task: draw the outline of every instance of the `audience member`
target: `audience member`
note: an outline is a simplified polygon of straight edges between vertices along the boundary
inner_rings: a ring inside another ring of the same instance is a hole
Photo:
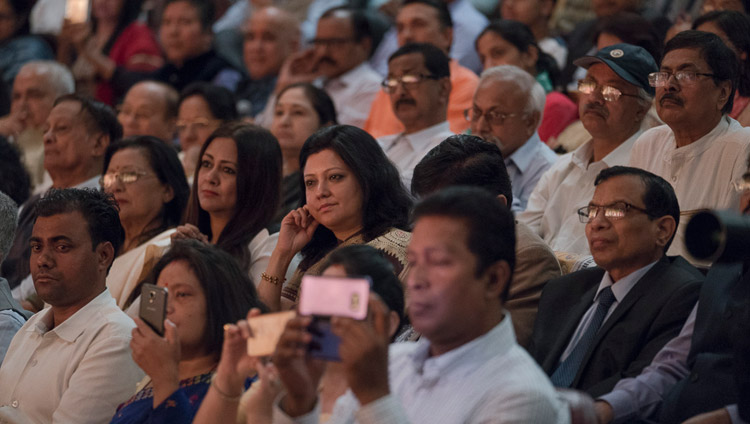
[[[377,140],[389,159],[396,165],[405,186],[410,187],[414,168],[423,156],[442,141],[453,134],[446,119],[449,97],[451,90],[449,59],[442,50],[430,44],[422,43],[405,44],[390,56],[388,77],[382,82],[384,92],[389,94],[392,111],[405,129],[402,133],[381,137]]]
[[[497,146],[483,141],[477,137],[466,135],[456,135],[447,139],[431,150],[416,167],[412,184],[412,193],[418,197],[424,197],[442,188],[453,185],[464,185],[482,187],[500,199],[506,206],[513,201],[511,182],[505,167],[502,154]],[[516,221],[515,225],[516,243],[516,262],[510,285],[508,297],[504,303],[504,307],[511,315],[517,342],[523,347],[528,346],[537,309],[538,300],[545,282],[561,275],[560,266],[551,249],[524,224]]]
[[[160,140],[149,136],[137,136],[111,144],[105,154],[101,185],[103,190],[112,194],[119,207],[119,215],[125,236],[122,246],[118,252],[107,280],[107,287],[120,308],[127,310],[130,316],[137,316],[137,306],[128,310],[133,298],[139,294],[139,284],[148,273],[153,263],[148,263],[156,254],[148,250],[169,247],[171,233],[180,223],[187,203],[190,191],[176,152]]]
[[[312,41],[313,48],[292,55],[288,58],[277,83],[277,91],[294,82],[314,82],[325,90],[334,102],[338,115],[337,119],[339,123],[361,127],[364,123],[370,110],[370,106],[375,96],[379,91],[380,75],[367,63],[372,47],[372,35],[370,25],[363,11],[346,7],[336,7],[325,12],[318,20],[316,36]]]
[[[31,191],[31,182],[29,174],[22,162],[22,155],[18,148],[12,144],[4,137],[0,135],[0,191],[9,196],[17,205],[22,204],[29,198]]]
[[[19,303],[12,298],[10,288],[6,280],[0,277],[0,365],[1,365],[13,337],[31,315],[31,313],[23,309]],[[0,265],[11,246],[15,235],[17,212],[18,212],[16,203],[8,196],[4,193],[0,191]]]
[[[212,244],[231,254],[250,277],[255,285],[259,284],[262,272],[267,268],[270,258],[279,237],[278,233],[270,234],[267,228],[275,215],[280,201],[281,161],[281,152],[277,141],[270,132],[257,126],[245,124],[227,124],[214,131],[202,147],[199,154],[200,165],[196,170],[184,225],[178,228],[172,239],[193,238]]]
[[[512,214],[493,196],[482,189],[462,187],[447,189],[424,200],[416,207],[414,235],[408,249],[411,268],[407,281],[409,317],[414,328],[424,336],[419,342],[388,345],[386,309],[376,298],[369,302],[370,319],[362,321],[340,318],[332,319],[334,332],[341,338],[340,354],[350,390],[338,400],[330,423],[353,422],[354,418],[361,422],[483,422],[498,421],[546,423],[568,422],[569,415],[559,402],[548,380],[526,352],[515,343],[511,324],[502,307],[506,298],[515,260],[515,240]],[[287,391],[277,405],[275,414],[302,422],[315,422],[320,409],[316,383],[319,378],[300,346],[309,343],[310,337],[306,329],[311,317],[297,317],[288,323],[274,354],[274,364]]]
[[[99,102],[72,94],[58,98],[48,117],[44,137],[44,167],[51,177],[53,188],[97,188],[103,165],[104,154],[109,144],[121,138],[122,129],[110,107]],[[36,216],[35,205],[42,195],[35,195],[25,202],[20,213],[18,229],[13,246],[3,265],[3,276],[8,280],[16,299],[23,300],[34,293],[34,285],[29,275],[29,260],[30,250],[28,242]],[[23,287],[19,287],[24,279]]]
[[[538,46],[540,50],[548,54],[553,57],[559,69],[561,69],[565,66],[567,57],[567,47],[564,41],[559,37],[553,37],[550,32],[549,21],[555,4],[555,0],[508,0],[501,2],[500,9],[500,14],[503,19],[516,21],[524,24],[531,30]]]
[[[151,79],[167,83],[180,92],[192,82],[204,81],[233,90],[242,78],[242,74],[225,59],[217,54],[212,46],[213,36],[211,27],[214,17],[214,3],[209,0],[166,0],[159,28],[159,39],[166,58],[166,64],[154,72],[146,73],[128,70],[122,66],[111,67],[101,72],[105,79],[110,80],[116,98],[123,95],[133,84],[145,79]]]
[[[452,40],[444,52],[463,66],[478,74],[482,69],[481,64],[473,47],[473,41],[488,22],[487,17],[478,11],[473,1],[459,0],[442,1],[438,3],[443,3],[448,7],[444,9],[450,18],[452,30]],[[400,46],[405,45],[399,39],[398,34],[400,30],[396,21],[396,28],[392,27],[385,33],[381,42],[370,61],[375,69],[384,76],[387,71],[387,61],[391,54]],[[413,40],[407,42],[430,42],[430,40]],[[401,6],[400,2],[394,2],[397,7]]]
[[[750,19],[746,14],[734,11],[714,11],[701,16],[693,24],[694,29],[713,33],[720,37],[729,48],[735,53],[740,64],[740,72],[732,108],[728,115],[739,122],[743,126],[750,126],[750,89]]]
[[[211,134],[224,123],[232,121],[238,118],[235,99],[232,92],[223,87],[203,82],[196,82],[185,88],[180,94],[176,126],[181,151],[180,158],[188,180],[192,184],[192,178],[198,163],[200,155],[198,153]]]
[[[64,189],[53,190],[36,204],[36,218],[30,239],[32,276],[39,297],[49,306],[31,318],[19,331],[12,341],[0,370],[0,420],[12,422],[52,422],[101,423],[112,417],[116,406],[128,397],[143,374],[132,360],[129,345],[134,324],[116,305],[105,285],[107,273],[123,238],[116,205],[111,196],[96,190]]]
[[[150,28],[138,20],[142,8],[143,0],[95,0],[91,2],[89,22],[77,23],[65,22],[58,37],[57,57],[59,61],[71,67],[76,80],[76,90],[79,94],[94,98],[107,104],[114,105],[118,100],[112,87],[108,81],[110,73],[118,66],[128,70],[150,72],[160,68],[164,63],[159,45]]]
[[[747,404],[747,357],[745,333],[737,332],[747,329],[748,306],[750,302],[748,260],[747,256],[739,263],[715,263],[706,276],[698,301],[678,335],[667,343],[657,354],[649,366],[638,377],[621,380],[610,393],[602,396],[596,404],[600,423],[636,421],[650,419],[662,422],[719,423],[742,423],[750,420],[746,410]],[[739,211],[746,216],[750,210],[749,173],[744,173],[741,184],[734,185],[742,197]]]
[[[56,99],[61,96],[73,93],[75,89],[74,81],[71,73],[65,66],[53,61],[32,61],[23,66],[18,73],[12,86],[10,115],[0,118],[0,135],[7,137],[23,151],[24,163],[32,178],[33,187],[39,188],[44,179],[45,172],[43,162],[44,147],[43,142],[43,128]]]
[[[746,129],[727,115],[731,110],[738,80],[739,66],[735,54],[714,34],[696,31],[686,31],[679,34],[667,43],[660,70],[649,75],[649,81],[656,89],[656,106],[659,116],[667,125],[655,128],[643,134],[634,145],[630,159],[630,165],[650,171],[671,182],[680,202],[683,216],[692,216],[696,211],[707,208],[738,208],[740,196],[731,186],[731,182],[740,180],[746,169],[742,159],[750,154],[750,129]],[[685,220],[683,219],[669,253],[687,256],[683,239]]]
[[[627,164],[633,144],[640,133],[641,124],[650,106],[654,91],[648,84],[648,73],[658,69],[652,57],[642,48],[625,44],[618,44],[598,51],[595,56],[581,58],[577,63],[587,68],[587,76],[579,84],[581,95],[579,103],[580,116],[585,128],[591,135],[591,139],[574,151],[563,156],[543,175],[530,197],[525,211],[518,216],[519,220],[527,224],[547,242],[553,250],[588,255],[589,249],[583,229],[579,224],[576,214],[577,209],[587,204],[594,194],[594,181],[599,172],[608,167]]]
[[[111,423],[149,422],[158,423],[190,424],[210,386],[219,358],[223,341],[223,325],[241,319],[250,308],[266,309],[259,301],[255,290],[247,275],[230,255],[218,249],[193,240],[177,241],[155,266],[148,280],[160,287],[168,287],[169,291],[163,337],[138,317],[132,336],[133,359],[149,376],[149,383],[139,388],[134,396],[118,407]]]
[[[526,209],[528,199],[541,176],[558,158],[556,154],[540,140],[537,130],[541,121],[545,98],[544,90],[529,73],[515,66],[509,65],[501,65],[484,71],[474,96],[473,107],[466,110],[466,118],[471,122],[471,132],[487,142],[497,145],[505,159],[505,164],[512,183],[514,201],[510,207],[512,211],[522,211]]]
[[[281,220],[291,211],[301,206],[304,195],[300,181],[301,177],[299,158],[302,147],[307,138],[320,128],[332,125],[337,125],[336,112],[333,102],[325,91],[309,83],[296,83],[283,88],[277,97],[270,131],[278,140],[282,154],[282,173],[283,177],[281,185],[282,192],[281,205],[273,221],[280,224]]]
[[[241,81],[236,90],[236,96],[239,102],[249,101],[248,110],[242,114],[254,117],[262,112],[275,89],[280,70],[285,60],[293,53],[299,49],[300,41],[299,23],[287,11],[271,6],[253,12],[244,29],[243,55],[245,67],[248,71],[249,77]],[[237,3],[248,3],[246,0]]]
[[[123,127],[123,137],[142,136],[153,136],[170,145],[175,135],[176,123],[178,112],[179,94],[169,85],[154,81],[144,81],[134,85],[126,94],[117,114],[118,120]]]
[[[29,14],[33,3],[23,0],[0,0],[0,13],[3,18],[3,22],[0,26],[0,78],[9,86],[13,85],[15,77],[23,66],[30,61],[45,60],[53,59],[54,57],[49,45],[39,37],[29,34]]]
[[[578,109],[575,103],[565,95],[555,90],[559,84],[559,71],[552,57],[540,50],[530,29],[522,23],[508,20],[499,20],[493,22],[484,29],[476,39],[476,47],[485,70],[498,65],[514,65],[534,76],[544,89],[546,93],[544,108],[538,130],[539,138],[546,143],[552,144],[554,138],[558,137],[565,128],[578,119]]]
[[[577,211],[581,221],[586,223],[586,236],[597,268],[581,270],[548,282],[543,289],[529,351],[551,378],[554,385],[579,389],[596,396],[609,392],[621,378],[635,376],[649,363],[664,344],[676,335],[695,304],[703,275],[681,257],[666,257],[666,251],[673,238],[680,219],[680,209],[672,187],[660,177],[640,169],[617,166],[604,169],[596,178],[594,195],[588,205]]]
[[[194,420],[193,424],[206,424],[216,422],[250,422],[255,423],[272,422],[272,404],[280,390],[275,369],[272,364],[263,365],[259,359],[247,356],[247,343],[251,333],[247,321],[243,320],[234,325],[225,326],[225,337],[221,359],[218,365],[213,389],[210,388],[201,407]],[[371,291],[379,296],[383,301],[388,310],[388,329],[392,341],[404,324],[404,294],[402,285],[394,273],[392,265],[377,249],[366,245],[350,245],[332,252],[326,262],[323,275],[333,277],[347,277],[360,278],[364,276],[370,277],[372,284]],[[328,364],[319,384],[321,399],[321,417],[324,421],[331,413],[337,398],[346,392],[347,386],[346,377],[340,364],[332,362]],[[243,380],[257,370],[258,379],[247,392],[243,393]],[[238,398],[240,402],[226,402],[222,395],[224,389]],[[248,313],[248,320],[256,316],[260,311],[255,310]],[[221,393],[217,387],[224,388]]]
[[[429,0],[407,0],[400,6],[396,20],[398,46],[403,46],[409,43],[426,43],[433,44],[447,54],[451,47],[454,34],[453,20],[447,6],[443,1]],[[450,62],[450,77],[451,89],[448,102],[447,119],[450,124],[450,130],[454,133],[461,133],[467,129],[468,125],[463,116],[463,110],[470,106],[472,97],[478,81],[477,75],[471,70],[463,66],[454,58]],[[406,130],[394,113],[389,96],[384,90],[376,95],[363,129],[376,138],[400,133]]]
[[[324,128],[312,135],[305,143],[300,154],[301,183],[305,194],[305,205],[289,213],[282,221],[278,243],[271,256],[268,266],[258,287],[261,298],[272,310],[289,309],[296,304],[302,274],[319,275],[322,271],[322,261],[334,248],[355,244],[368,244],[384,252],[402,281],[408,270],[405,251],[410,237],[408,231],[408,215],[412,201],[400,180],[398,171],[385,155],[375,140],[364,131],[352,126],[340,125]],[[281,284],[293,258],[299,252],[303,258],[290,281]]]

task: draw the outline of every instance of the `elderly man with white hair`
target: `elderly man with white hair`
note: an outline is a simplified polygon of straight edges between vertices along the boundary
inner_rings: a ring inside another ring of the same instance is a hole
[[[32,183],[36,186],[42,183],[45,170],[43,166],[43,127],[53,107],[55,99],[63,95],[74,93],[75,87],[74,78],[66,66],[54,61],[33,61],[24,65],[19,71],[13,83],[11,98],[11,110],[8,115],[0,118],[0,135],[7,137],[17,144],[24,154],[24,163],[32,177]]]
[[[545,101],[545,92],[541,85],[528,73],[515,66],[503,65],[488,69],[482,73],[477,89],[474,95],[472,108],[466,110],[466,117],[471,123],[471,133],[498,146],[502,152],[511,181],[514,201],[511,207],[512,211],[523,211],[534,188],[543,174],[557,159],[555,153],[540,140],[537,130],[541,122]]]

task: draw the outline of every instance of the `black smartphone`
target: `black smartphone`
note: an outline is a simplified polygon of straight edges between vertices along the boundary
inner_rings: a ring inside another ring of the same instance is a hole
[[[158,334],[163,337],[164,335],[164,323],[166,316],[166,311],[168,292],[167,288],[157,286],[152,284],[144,283],[142,287],[141,294],[139,317],[145,322]]]

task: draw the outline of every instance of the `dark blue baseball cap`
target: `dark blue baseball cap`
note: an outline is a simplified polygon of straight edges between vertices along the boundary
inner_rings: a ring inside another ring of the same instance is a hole
[[[659,70],[655,61],[651,55],[646,50],[641,47],[624,43],[620,43],[607,47],[603,48],[594,55],[590,56],[584,56],[574,61],[575,65],[588,69],[593,63],[604,63],[623,79],[636,86],[642,88],[652,96],[655,94],[655,89],[649,85],[648,75]]]

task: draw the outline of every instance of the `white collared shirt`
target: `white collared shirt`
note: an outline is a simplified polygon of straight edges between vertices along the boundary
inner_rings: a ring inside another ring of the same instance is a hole
[[[369,114],[371,105],[381,87],[382,78],[366,61],[336,78],[315,82],[326,91],[334,103],[337,113],[337,119],[339,124],[351,125],[362,128]]]
[[[419,341],[391,344],[389,355],[389,378],[391,394],[361,408],[351,390],[337,400],[329,424],[357,423],[361,424],[390,423],[428,423],[432,424],[521,422],[528,423],[568,423],[570,418],[568,408],[559,401],[553,387],[544,373],[523,348],[517,345],[509,314],[490,331],[480,337],[444,354],[434,357],[429,356],[430,343],[425,338]],[[284,414],[276,405],[273,423],[318,423],[319,405],[311,412],[294,420]]]
[[[553,250],[584,255],[590,254],[587,240],[585,236],[585,225],[579,221],[577,210],[589,203],[593,196],[595,187],[594,182],[597,175],[604,169],[618,165],[626,165],[630,158],[630,150],[642,131],[638,131],[601,160],[593,163],[593,147],[591,139],[574,151],[564,155],[541,177],[530,197],[525,211],[517,215],[518,220],[525,223],[541,237]]]
[[[610,307],[601,325],[603,325],[630,291],[636,284],[658,261],[654,261],[622,278],[615,283],[612,279],[610,273],[606,270],[595,295],[593,303],[582,317],[567,346],[560,358],[560,362],[564,361],[570,354],[590,324],[598,307],[600,295],[601,291],[610,286],[615,299]]]
[[[394,163],[399,171],[406,188],[410,190],[412,177],[415,167],[428,152],[447,138],[454,134],[450,131],[450,126],[448,120],[413,133],[407,135],[403,133],[381,137],[377,140],[389,159]]]
[[[634,144],[631,155],[629,165],[647,170],[667,180],[674,188],[681,210],[680,222],[674,239],[668,251],[668,255],[681,255],[694,264],[708,265],[697,261],[687,252],[684,241],[684,231],[689,220],[697,212],[704,209],[738,209],[741,193],[734,189],[731,183],[739,181],[747,170],[747,161],[750,154],[750,128],[745,128],[732,118],[723,116],[716,127],[707,134],[689,145],[677,148],[673,131],[666,125],[654,128],[644,133]]]
[[[526,207],[530,196],[533,190],[545,171],[549,169],[559,158],[546,144],[541,141],[537,132],[534,132],[531,138],[505,159],[505,163],[512,185],[513,200],[511,210],[515,212],[523,211]]]
[[[135,393],[135,386],[144,374],[132,359],[130,347],[131,332],[135,325],[117,306],[107,289],[63,322],[50,330],[53,325],[53,316],[50,308],[46,308],[35,315],[21,328],[12,341],[0,371],[0,422],[16,420],[25,423],[96,423],[109,422],[119,404],[125,401]]]

